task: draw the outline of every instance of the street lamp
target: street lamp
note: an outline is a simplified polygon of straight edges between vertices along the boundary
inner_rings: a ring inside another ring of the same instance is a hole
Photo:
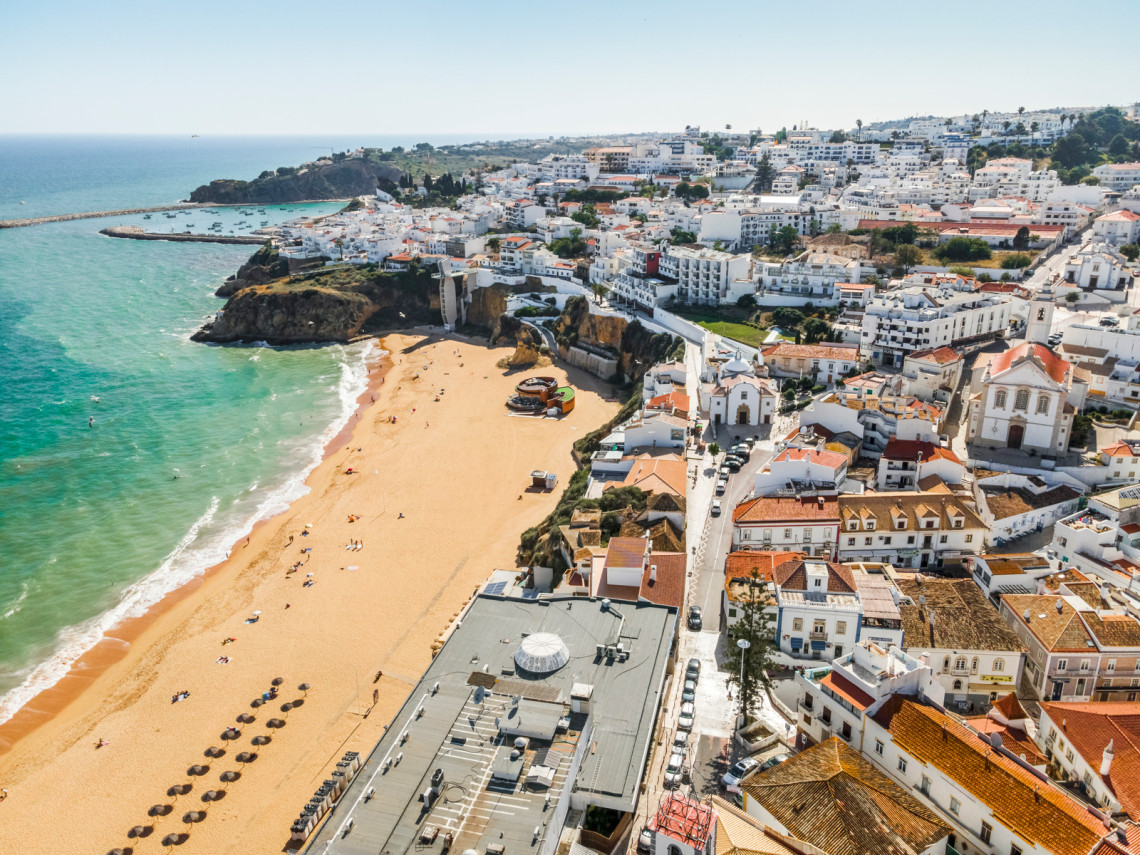
[[[744,723],[746,724],[746,717],[744,683],[744,664],[745,652],[750,648],[751,644],[749,640],[745,638],[741,638],[737,640],[737,645],[740,650],[741,664],[740,689],[741,711],[741,716],[745,719]]]

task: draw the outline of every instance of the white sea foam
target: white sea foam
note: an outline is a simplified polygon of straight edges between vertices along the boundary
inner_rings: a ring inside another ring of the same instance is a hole
[[[308,443],[303,466],[286,477],[280,485],[267,492],[252,514],[235,520],[215,519],[220,503],[218,497],[213,497],[208,506],[157,569],[125,589],[118,605],[93,620],[65,628],[57,634],[56,651],[50,658],[31,669],[21,683],[0,698],[0,724],[10,719],[25,704],[40,692],[52,686],[65,676],[77,660],[125,620],[142,616],[168,593],[184,585],[227,557],[232,544],[249,533],[256,523],[285,511],[289,505],[308,491],[304,481],[321,460],[323,449],[348,423],[355,411],[357,398],[367,389],[368,375],[366,357],[377,354],[369,343],[340,347],[340,380],[335,389],[340,406],[336,417],[323,433]],[[8,608],[16,608],[26,594],[26,592]]]
[[[5,619],[13,616],[21,610],[22,604],[28,595],[29,587],[27,582],[21,582],[21,592],[17,598],[9,604],[1,619]]]

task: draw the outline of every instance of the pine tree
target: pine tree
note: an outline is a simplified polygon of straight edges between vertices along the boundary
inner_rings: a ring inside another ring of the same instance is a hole
[[[741,712],[746,721],[749,712],[755,706],[760,688],[769,684],[767,673],[773,666],[771,654],[774,643],[771,614],[766,609],[770,601],[769,584],[753,569],[747,583],[747,589],[738,604],[739,618],[729,629],[731,655],[729,673],[729,683],[737,686]],[[736,644],[741,638],[749,642],[749,647],[742,652]]]

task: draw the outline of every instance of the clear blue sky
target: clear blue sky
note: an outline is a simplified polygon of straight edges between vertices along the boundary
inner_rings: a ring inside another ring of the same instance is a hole
[[[1140,1],[1089,0],[1080,4],[1010,0],[952,3],[886,2],[732,3],[594,0],[338,2],[216,0],[121,2],[117,0],[42,0],[6,3],[0,26],[0,132],[267,134],[316,132],[502,135],[667,130],[685,126],[776,129],[806,120],[823,128],[915,115],[1140,101],[1140,53],[1133,49],[1140,19]]]

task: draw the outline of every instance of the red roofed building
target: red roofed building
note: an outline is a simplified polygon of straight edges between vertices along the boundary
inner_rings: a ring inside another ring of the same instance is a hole
[[[918,482],[931,475],[936,475],[946,484],[961,484],[966,468],[952,450],[930,442],[915,440],[902,440],[891,436],[879,461],[877,486],[880,491],[917,489]]]
[[[903,388],[905,393],[927,401],[934,400],[942,402],[949,402],[961,379],[963,360],[961,353],[949,347],[944,346],[914,352],[906,355],[903,362]]]
[[[707,852],[714,836],[715,812],[711,806],[672,790],[667,792],[657,811],[648,823],[648,827],[655,835],[655,844],[659,841],[661,845],[655,849],[655,855],[663,855],[676,849],[677,855],[697,855]]]
[[[634,602],[649,602],[673,607],[679,612],[684,601],[686,572],[686,561],[684,553],[652,552],[652,539],[641,537],[615,537],[610,539],[605,556],[590,574],[591,596]]]
[[[840,521],[837,498],[833,496],[815,496],[811,497],[758,497],[741,502],[733,511],[733,549],[757,549],[783,551],[800,551],[806,554],[832,559],[835,555],[837,534]]]
[[[970,398],[967,441],[974,446],[1024,449],[1049,456],[1066,454],[1074,416],[1083,405],[1088,386],[1084,381],[1075,379],[1073,366],[1045,346],[1026,342],[995,356],[988,364],[982,377],[981,390]]]

